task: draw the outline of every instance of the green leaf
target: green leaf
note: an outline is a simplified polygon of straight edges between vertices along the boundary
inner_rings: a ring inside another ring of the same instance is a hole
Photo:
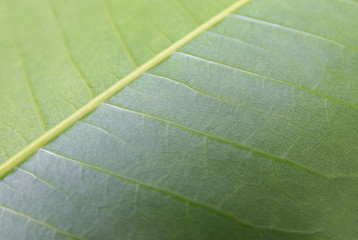
[[[0,0],[0,27],[1,31],[0,50],[0,163],[9,158],[74,112],[82,106],[140,65],[152,58],[162,50],[235,1],[233,0],[152,0],[148,1],[134,0],[105,0],[77,1],[65,0],[61,1],[49,0]],[[205,10],[198,7],[205,4]]]
[[[100,106],[86,117],[66,122],[66,126],[75,122],[71,128],[60,134],[60,127],[58,137],[44,146],[0,182],[0,239],[246,239],[323,239],[357,239],[358,165],[358,41],[357,2],[348,0],[286,1],[274,1],[254,0],[228,16],[218,24],[207,29],[229,12],[222,12],[153,58],[119,82],[116,95],[103,102],[109,94],[91,101],[86,106]],[[78,54],[84,62],[86,53],[83,48]],[[80,109],[82,117],[87,111]],[[139,51],[141,44],[135,43]],[[69,8],[63,13],[74,11]],[[11,158],[3,166],[15,159]]]

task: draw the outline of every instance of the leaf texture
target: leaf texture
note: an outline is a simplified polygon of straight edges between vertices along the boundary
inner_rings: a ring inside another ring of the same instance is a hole
[[[149,1],[135,0],[92,0],[88,1],[20,0],[0,0],[0,27],[2,34],[0,42],[0,163],[11,157],[27,145],[123,77],[208,19],[235,1],[233,0],[153,0]],[[197,7],[205,4],[205,10]]]
[[[0,182],[0,239],[243,239],[325,239],[356,239],[357,206],[358,138],[357,36],[354,30],[357,26],[357,6],[355,2],[333,0],[305,1],[263,1],[256,0],[230,15],[223,21],[176,51],[167,59],[141,76],[57,138],[39,150],[23,164]]]

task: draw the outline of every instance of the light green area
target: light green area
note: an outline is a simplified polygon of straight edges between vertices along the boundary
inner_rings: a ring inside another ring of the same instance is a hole
[[[149,1],[137,0],[122,0],[118,1],[104,0],[59,1],[51,0],[0,0],[0,27],[1,31],[0,50],[0,163],[10,157],[93,98],[162,50],[235,1],[233,0],[192,0],[188,1],[168,0],[153,0]],[[205,5],[204,9],[198,7]]]
[[[328,0],[274,1],[256,0],[239,10],[177,51],[169,58],[140,77],[56,139],[39,150],[15,171],[0,182],[0,239],[143,239],[264,240],[296,239],[305,240],[357,240],[358,166],[358,69],[357,4],[351,1]]]

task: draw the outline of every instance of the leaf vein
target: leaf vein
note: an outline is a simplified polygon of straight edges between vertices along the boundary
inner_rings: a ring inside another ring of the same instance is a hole
[[[291,83],[287,82],[277,79],[265,76],[236,67],[222,63],[200,57],[201,56],[192,55],[192,53],[180,52],[176,51],[172,54],[175,54],[180,55],[195,59],[199,61],[207,62],[208,64],[212,64],[224,67],[230,69],[242,72],[246,74],[250,75],[264,79],[281,84],[289,86],[298,90],[299,90],[318,96],[318,97],[326,99],[330,101],[356,110],[358,108],[356,107],[352,104],[324,94],[315,90],[311,89]]]
[[[60,234],[69,238],[73,240],[85,240],[85,239],[76,235],[61,229],[50,224],[35,218],[29,215],[11,208],[4,205],[0,204],[0,209],[4,209],[3,210],[15,215],[25,218],[30,221],[42,226],[52,231]]]
[[[109,0],[105,0],[106,2],[106,6],[108,17],[109,20],[112,28],[120,45],[124,51],[127,57],[130,61],[135,67],[139,66],[139,64],[129,49],[128,45],[125,42],[119,27],[115,20],[114,19],[113,13],[112,13]]]
[[[31,97],[32,102],[34,106],[37,117],[40,123],[43,130],[44,131],[48,130],[47,129],[47,127],[43,113],[41,110],[39,103],[36,98],[34,92],[30,79],[29,73],[26,66],[22,50],[20,46],[17,41],[15,41],[15,45],[18,51],[20,60],[21,66],[24,72],[25,77],[24,75],[25,82]]]
[[[66,54],[70,63],[77,74],[80,78],[85,87],[92,97],[96,96],[96,94],[93,88],[87,79],[84,75],[82,71],[74,59],[73,55],[70,50],[66,37],[60,24],[58,19],[58,15],[55,8],[52,3],[53,2],[49,1],[49,4],[52,12],[58,29],[63,43]]]
[[[339,42],[326,37],[325,37],[312,33],[297,29],[279,24],[266,21],[259,19],[253,18],[235,13],[231,13],[230,15],[234,16],[234,17],[253,22],[268,26],[269,26],[282,29],[288,31],[307,36],[327,42],[340,47],[342,48],[346,48],[356,52],[358,51],[356,49],[352,47]]]
[[[85,162],[81,160],[70,157],[46,148],[41,148],[41,150],[47,152],[48,154],[57,156],[81,166],[85,167],[89,169],[103,173],[119,179],[123,181],[127,182],[149,189],[183,202],[206,210],[222,216],[243,226],[261,231],[263,230],[280,232],[298,234],[315,234],[322,231],[320,230],[312,232],[306,232],[294,231],[276,228],[262,226],[258,226],[244,221],[226,212],[206,204],[177,194],[151,185],[128,177],[111,170],[97,166],[93,164]]]
[[[304,171],[324,178],[331,178],[331,177],[316,171],[305,166],[289,160],[274,156],[269,155],[266,153],[261,152],[255,149],[253,149],[247,146],[238,144],[225,139],[218,138],[214,136],[208,134],[186,126],[164,119],[160,118],[156,116],[130,109],[110,103],[102,103],[101,105],[105,106],[106,105],[112,108],[117,109],[121,111],[125,111],[140,116],[148,118],[165,123],[170,125],[202,136],[210,139],[242,149],[263,157],[269,159],[279,162],[287,164]]]
[[[191,20],[193,22],[197,25],[200,25],[200,23],[193,15],[185,5],[179,0],[172,0],[177,4],[175,5],[179,6],[182,10]]]
[[[135,69],[117,82],[81,107],[75,112],[53,127],[22,149],[0,165],[0,178],[4,177],[7,174],[14,168],[23,162],[39,148],[53,139],[80,119],[96,108],[101,103],[117,93],[130,83],[136,79],[143,73],[147,71],[165,59],[167,59],[173,52],[181,47],[226,17],[231,13],[249,2],[251,0],[239,0],[234,3],[193,30],[159,53],[157,55]]]
[[[117,140],[119,142],[123,144],[126,144],[126,142],[122,139],[105,129],[96,125],[95,125],[92,123],[87,122],[83,120],[79,120],[78,122],[80,122],[93,128],[98,129],[98,130],[103,132],[111,136]]]
[[[285,121],[301,129],[303,128],[303,127],[296,123],[292,121],[275,114],[264,112],[243,104],[235,103],[229,100],[211,95],[200,90],[194,88],[185,83],[182,82],[175,79],[164,76],[151,73],[142,73],[145,75],[150,75],[154,77],[158,77],[165,80],[178,84],[185,87],[190,90],[195,92],[220,103],[225,104],[229,106],[231,106],[237,109],[245,109],[253,113],[263,114],[263,115],[274,118],[276,119]],[[309,136],[314,138],[314,136],[306,133]],[[134,89],[133,87],[130,88]]]

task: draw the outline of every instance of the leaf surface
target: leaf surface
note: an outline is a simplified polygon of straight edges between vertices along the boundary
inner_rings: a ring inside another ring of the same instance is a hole
[[[245,239],[349,239],[356,239],[358,150],[358,113],[357,34],[357,6],[355,2],[332,0],[308,1],[264,1],[256,0],[240,9],[181,48],[174,51],[170,57],[155,67],[147,71],[68,130],[39,150],[0,183],[0,239]]]
[[[233,0],[180,0],[153,0],[149,1],[133,0],[114,1],[110,0],[71,1],[37,0],[0,0],[0,26],[2,34],[0,45],[0,163],[9,158],[51,128],[123,77],[211,17],[235,1]],[[197,7],[205,4],[205,10]]]

